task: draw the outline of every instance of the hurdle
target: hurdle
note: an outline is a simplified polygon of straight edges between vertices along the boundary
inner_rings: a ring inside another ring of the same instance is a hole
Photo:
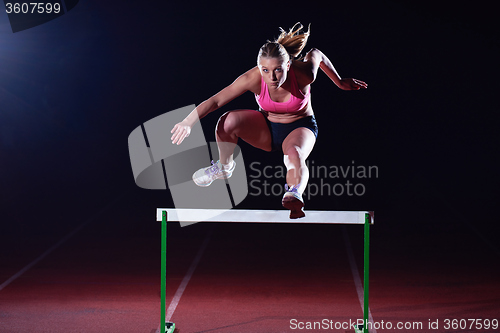
[[[307,211],[305,217],[298,219],[289,219],[289,210],[259,210],[237,209],[224,210],[220,209],[205,209],[157,208],[156,213],[156,220],[161,222],[161,306],[160,333],[173,333],[175,329],[175,323],[171,322],[166,322],[166,263],[167,237],[167,222],[217,222],[240,223],[290,223],[294,224],[298,223],[303,224],[364,224],[364,248],[363,301],[363,324],[357,327],[356,332],[368,333],[367,325],[369,318],[369,251],[370,225],[374,223],[374,211],[327,211],[311,210]]]

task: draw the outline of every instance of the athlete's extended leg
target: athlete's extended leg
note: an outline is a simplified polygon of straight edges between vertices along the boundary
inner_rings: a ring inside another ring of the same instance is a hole
[[[285,193],[282,203],[284,207],[291,210],[290,218],[297,218],[305,216],[302,210],[304,203],[302,198],[302,194],[307,186],[309,175],[309,171],[305,162],[312,150],[316,141],[316,137],[310,129],[304,127],[300,127],[291,132],[285,139],[282,145],[284,156],[284,163],[287,169],[286,181],[289,192]]]
[[[233,152],[239,137],[253,146],[267,151],[271,151],[271,135],[265,117],[259,111],[253,110],[236,110],[224,114],[219,120],[216,129],[216,136],[219,152],[219,161],[211,166],[200,169],[193,174],[193,181],[200,186],[208,186],[216,179],[231,177],[235,164],[233,160]]]

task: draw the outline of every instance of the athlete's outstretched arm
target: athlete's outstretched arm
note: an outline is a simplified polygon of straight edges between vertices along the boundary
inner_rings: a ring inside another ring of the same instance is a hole
[[[212,112],[218,109],[232,100],[249,90],[250,84],[251,86],[253,76],[255,76],[255,68],[239,76],[233,83],[200,104],[181,122],[176,124],[171,131],[172,135],[171,139],[173,144],[180,144],[190,134],[192,126],[200,119]]]
[[[319,67],[340,89],[347,90],[358,90],[362,88],[367,88],[368,85],[364,82],[360,80],[349,78],[342,79],[331,62],[326,55],[319,50],[313,47],[307,54],[304,59],[305,62],[311,62],[313,69],[313,77],[315,78]]]

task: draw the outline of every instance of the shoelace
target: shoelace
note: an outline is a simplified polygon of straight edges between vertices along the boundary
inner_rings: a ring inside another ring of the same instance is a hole
[[[210,167],[206,170],[205,171],[206,174],[211,175],[218,173],[220,170],[218,166],[218,163],[214,163],[213,159],[211,162],[212,166]]]
[[[298,193],[298,188],[300,185],[301,184],[294,185],[290,187],[287,185],[289,184],[285,184],[285,188],[286,192],[289,192]]]

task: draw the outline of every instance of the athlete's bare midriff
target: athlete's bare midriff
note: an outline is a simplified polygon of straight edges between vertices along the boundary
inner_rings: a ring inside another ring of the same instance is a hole
[[[311,103],[307,103],[309,104],[303,109],[296,112],[290,113],[281,113],[269,112],[262,110],[261,111],[266,117],[269,121],[276,123],[291,123],[299,119],[314,115],[314,113],[311,106]]]

